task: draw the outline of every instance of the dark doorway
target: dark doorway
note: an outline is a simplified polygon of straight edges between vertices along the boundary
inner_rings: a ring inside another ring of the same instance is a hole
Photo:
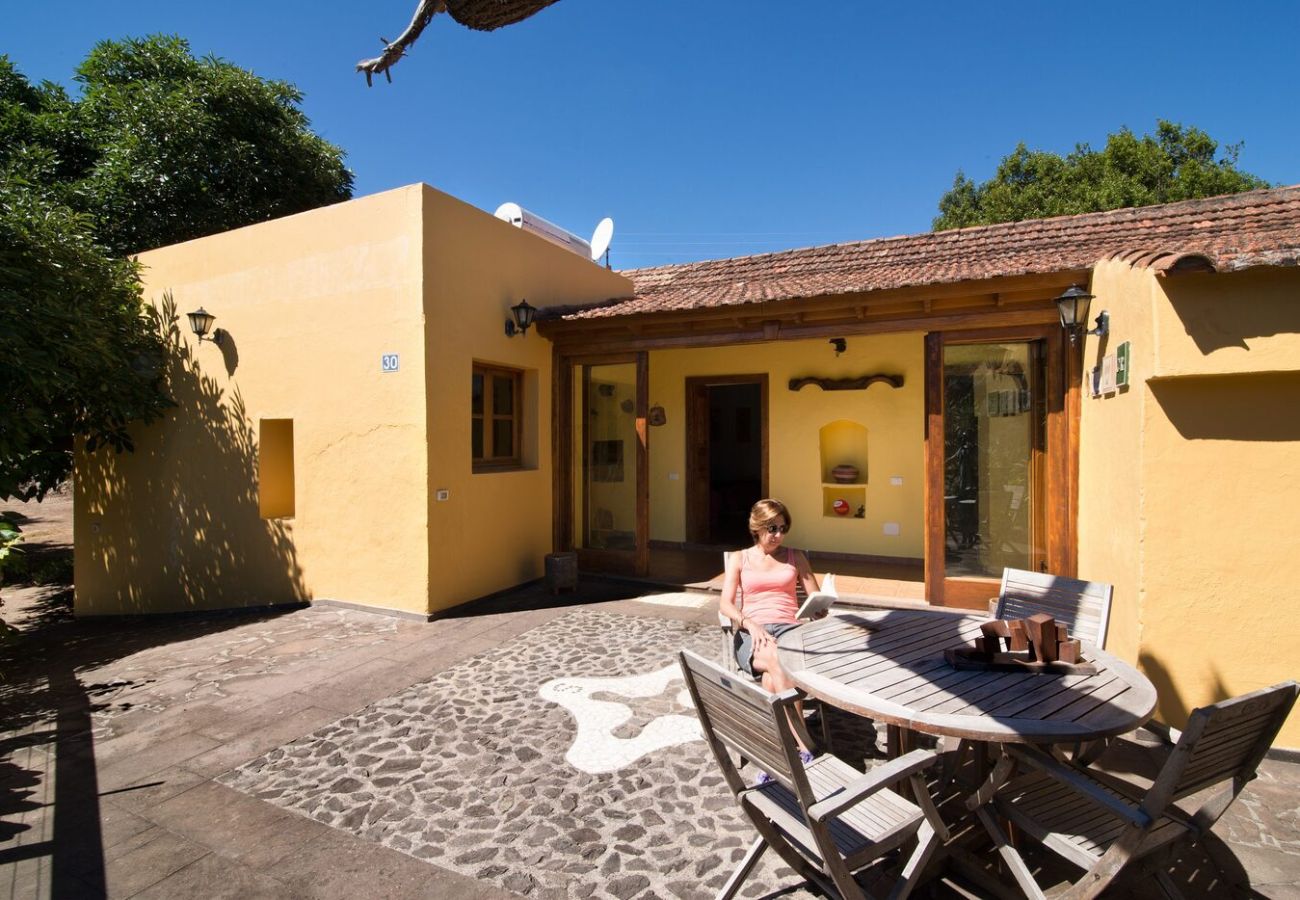
[[[732,376],[725,378],[688,378],[688,406],[692,412],[687,430],[689,470],[688,474],[687,533],[691,542],[716,545],[741,546],[749,542],[747,523],[750,506],[766,494],[766,376]]]

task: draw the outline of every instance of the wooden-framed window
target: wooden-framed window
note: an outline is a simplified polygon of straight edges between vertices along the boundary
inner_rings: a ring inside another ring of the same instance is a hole
[[[478,471],[518,467],[522,464],[521,449],[523,372],[516,370],[479,364],[474,364],[472,376],[472,414],[471,429],[473,468]]]

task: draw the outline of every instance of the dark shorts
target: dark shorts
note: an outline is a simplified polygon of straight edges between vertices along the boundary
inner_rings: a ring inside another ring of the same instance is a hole
[[[748,630],[743,628],[738,630],[735,639],[735,656],[740,669],[751,677],[758,677],[752,668],[753,654],[753,639]],[[792,629],[799,627],[800,623],[781,623],[764,625],[765,630],[776,639],[783,634]]]

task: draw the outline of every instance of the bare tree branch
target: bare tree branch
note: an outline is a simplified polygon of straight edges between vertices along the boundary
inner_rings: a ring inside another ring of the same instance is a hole
[[[405,54],[407,48],[417,40],[430,21],[436,14],[446,11],[446,0],[420,0],[410,23],[394,42],[381,38],[386,45],[382,53],[377,57],[358,62],[355,70],[364,72],[368,86],[373,86],[372,78],[375,73],[382,72],[391,84],[389,69]]]
[[[358,62],[356,69],[365,73],[368,85],[372,85],[372,75],[381,71],[391,83],[390,68],[403,56],[436,14],[446,11],[458,23],[475,30],[489,31],[524,20],[559,0],[420,0],[410,23],[398,38],[391,43],[381,37],[386,46],[381,56]]]

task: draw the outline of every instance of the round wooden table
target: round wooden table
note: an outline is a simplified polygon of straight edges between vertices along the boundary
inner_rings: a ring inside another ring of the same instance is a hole
[[[785,633],[778,641],[781,663],[802,690],[825,703],[905,729],[984,742],[1045,744],[1090,741],[1130,731],[1149,720],[1158,699],[1151,681],[1127,663],[1085,643],[1084,655],[1099,671],[1089,675],[959,670],[945,660],[943,650],[971,644],[988,618],[927,610],[867,610],[833,615]]]

